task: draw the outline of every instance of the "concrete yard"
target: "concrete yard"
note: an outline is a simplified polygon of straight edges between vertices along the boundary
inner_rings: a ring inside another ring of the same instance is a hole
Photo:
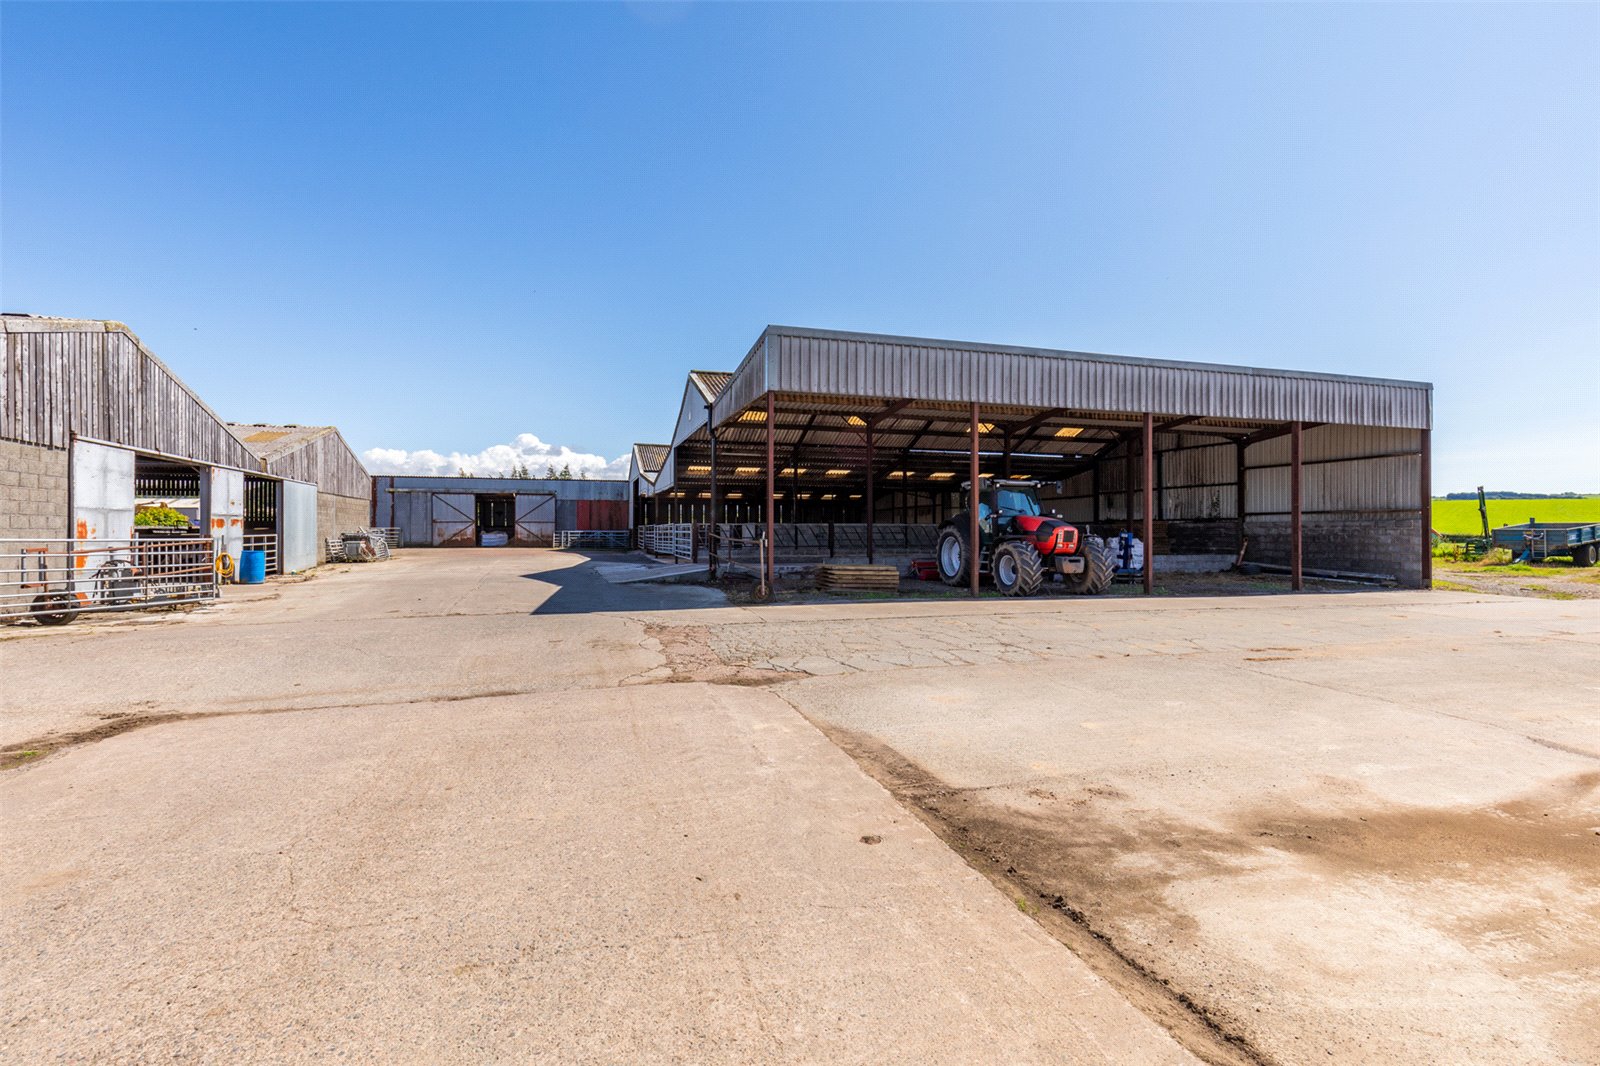
[[[1600,1063],[1600,604],[1439,592],[971,601],[935,599],[736,607],[704,587],[610,582],[578,554],[495,549],[404,552],[393,561],[245,591],[197,613],[0,629],[4,948],[0,971],[0,1060],[12,1061],[272,1061],[581,1062]]]

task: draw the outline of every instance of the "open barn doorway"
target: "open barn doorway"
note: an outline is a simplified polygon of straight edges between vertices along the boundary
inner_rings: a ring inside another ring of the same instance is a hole
[[[134,460],[135,535],[142,538],[190,539],[204,535],[202,472],[201,466],[139,454]]]
[[[264,553],[265,569],[268,574],[282,574],[281,509],[282,482],[277,479],[247,474],[244,479],[245,504],[244,521],[244,547],[248,550],[258,550]]]
[[[516,498],[513,494],[476,494],[476,521],[479,545],[483,547],[500,547],[510,543],[515,532],[516,518]]]

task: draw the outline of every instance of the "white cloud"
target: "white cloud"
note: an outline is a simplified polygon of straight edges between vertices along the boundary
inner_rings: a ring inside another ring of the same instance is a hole
[[[550,445],[531,433],[518,434],[510,443],[492,445],[472,454],[456,452],[445,454],[426,449],[414,451],[391,448],[371,448],[361,454],[368,471],[374,474],[453,476],[463,471],[474,476],[503,476],[525,464],[533,477],[543,477],[550,466],[557,471],[569,466],[574,477],[586,473],[589,478],[626,478],[630,456],[608,459],[602,455],[576,452],[564,446]]]

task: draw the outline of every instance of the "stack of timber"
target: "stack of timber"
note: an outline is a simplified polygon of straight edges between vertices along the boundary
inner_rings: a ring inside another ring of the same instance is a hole
[[[899,573],[895,566],[879,565],[818,565],[816,586],[823,591],[898,591]]]

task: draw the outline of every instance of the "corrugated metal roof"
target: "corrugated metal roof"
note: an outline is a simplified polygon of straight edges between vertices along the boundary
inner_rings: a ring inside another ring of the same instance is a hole
[[[636,460],[641,472],[648,477],[652,477],[660,471],[665,462],[670,449],[670,445],[637,443],[634,446]]]
[[[769,326],[733,375],[713,408],[719,426],[767,393],[963,403],[1037,409],[1070,408],[1103,412],[1267,421],[1301,421],[1431,429],[1431,384],[1419,382],[1188,362],[921,338]]]
[[[337,431],[336,427],[235,423],[229,422],[228,427],[252,452],[266,462],[278,459],[303,447],[318,438]]]
[[[690,379],[697,387],[707,402],[714,401],[727,387],[734,376],[731,372],[694,370],[689,373]]]

